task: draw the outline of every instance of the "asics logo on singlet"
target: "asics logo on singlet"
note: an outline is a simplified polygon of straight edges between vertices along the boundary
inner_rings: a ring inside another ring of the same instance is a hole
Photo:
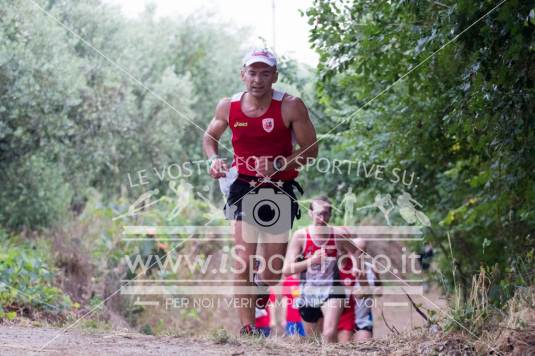
[[[246,122],[235,122],[234,126],[235,128],[238,127],[247,127],[248,125],[248,123]]]

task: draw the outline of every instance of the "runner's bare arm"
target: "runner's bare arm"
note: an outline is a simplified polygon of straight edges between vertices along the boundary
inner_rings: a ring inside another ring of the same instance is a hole
[[[224,97],[218,104],[216,108],[214,117],[205,132],[203,138],[203,148],[205,153],[208,158],[218,155],[218,147],[220,138],[228,126],[228,120],[230,108],[230,99]],[[219,178],[225,176],[225,172],[227,171],[227,167],[223,160],[219,159],[216,159],[212,161],[210,169],[210,175],[214,178]]]
[[[218,104],[216,108],[214,117],[211,121],[203,136],[203,147],[205,154],[209,157],[218,154],[218,146],[219,140],[222,135],[228,126],[228,119],[230,108],[230,99],[224,97]]]
[[[308,158],[313,158],[317,157],[318,151],[318,147],[315,129],[309,117],[307,108],[300,98],[288,95],[283,100],[281,109],[284,120],[286,122],[292,127],[299,149],[295,151],[292,155],[286,158],[288,164],[285,168],[285,170],[300,168],[306,164]]]
[[[301,230],[296,231],[289,244],[283,266],[282,273],[284,277],[299,273],[307,269],[309,264],[307,260],[297,262],[297,259],[302,252],[303,248],[303,243],[305,235]]]

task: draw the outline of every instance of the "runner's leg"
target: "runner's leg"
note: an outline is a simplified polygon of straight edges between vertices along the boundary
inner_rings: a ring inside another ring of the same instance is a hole
[[[324,322],[322,335],[326,342],[337,342],[337,333],[339,318],[343,311],[344,303],[343,305],[344,299],[342,298],[329,298],[322,306],[322,310],[324,317]]]
[[[277,235],[272,235],[265,233],[260,233],[260,239],[257,247],[257,251],[260,262],[260,272],[257,279],[267,285],[277,285],[282,275],[282,268],[287,248],[288,233]],[[277,241],[275,242],[269,242],[271,241]]]
[[[338,342],[343,343],[347,343],[351,341],[353,336],[353,332],[348,330],[341,330],[339,331],[338,332]]]
[[[359,330],[355,332],[353,340],[359,342],[357,341],[362,341],[367,340],[373,338],[373,334],[371,331],[365,330]]]
[[[304,330],[307,337],[310,337],[315,339],[317,338],[321,338],[321,333],[322,327],[321,329],[322,323],[320,322],[324,319],[321,319],[314,323],[311,323],[303,321]]]
[[[254,256],[256,252],[256,243],[249,243],[245,241],[244,234],[254,234],[254,229],[246,223],[241,221],[233,221],[235,244],[235,248],[234,273],[234,287],[250,287],[252,292],[254,284],[250,279],[250,263],[251,256]],[[255,321],[255,307],[254,305],[256,296],[252,293],[240,294],[236,291],[235,296],[238,307],[237,307],[241,325],[254,325]],[[254,241],[254,239],[247,238],[247,241]]]

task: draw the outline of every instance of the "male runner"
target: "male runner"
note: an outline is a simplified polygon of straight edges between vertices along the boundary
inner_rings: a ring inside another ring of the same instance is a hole
[[[317,156],[316,132],[308,116],[308,111],[301,99],[278,91],[272,88],[278,77],[276,56],[267,49],[249,51],[244,58],[240,75],[245,87],[246,91],[221,100],[216,107],[215,114],[206,131],[203,140],[203,148],[210,161],[210,175],[217,179],[225,177],[229,171],[223,159],[218,156],[219,139],[227,128],[231,128],[234,157],[231,169],[237,170],[237,178],[230,186],[225,212],[227,217],[233,221],[236,257],[234,265],[235,287],[258,286],[257,295],[234,293],[239,302],[238,311],[242,326],[241,334],[258,334],[254,327],[255,306],[263,308],[267,302],[266,286],[278,283],[282,261],[287,246],[289,226],[285,226],[285,231],[274,234],[263,232],[259,235],[259,228],[250,222],[251,215],[256,212],[249,204],[248,193],[259,194],[261,188],[272,188],[277,197],[291,197],[291,207],[279,206],[280,210],[288,213],[291,226],[295,217],[299,217],[299,209],[294,191],[294,186],[303,193],[301,187],[294,181],[298,174],[296,169],[305,165],[308,157],[313,158]],[[253,267],[248,263],[253,255],[259,260],[265,262],[278,254],[282,258],[272,259],[270,268],[259,271],[251,278]],[[261,214],[266,215],[269,221],[274,212],[268,209]],[[298,150],[294,150],[293,137],[299,146]],[[257,242],[269,242],[260,244],[257,249]]]
[[[347,287],[346,291],[349,296],[349,305],[345,307],[340,318],[338,326],[338,341],[342,343],[350,342],[351,340],[358,341],[369,339],[373,336],[373,327],[372,306],[374,301],[369,294],[359,292],[359,287],[377,287],[381,285],[380,279],[378,274],[373,267],[371,263],[365,261],[363,257],[366,255],[366,241],[360,238],[353,239],[356,249],[354,255],[355,259],[345,259],[343,266],[340,272],[340,279],[343,285]],[[375,290],[374,295],[379,296]]]
[[[312,225],[296,231],[290,243],[284,264],[283,271],[284,276],[296,273],[301,273],[301,291],[299,311],[305,326],[305,334],[309,336],[321,334],[327,342],[337,342],[337,330],[339,318],[348,300],[340,283],[339,272],[339,262],[354,253],[355,247],[349,239],[340,231],[328,226],[332,210],[332,205],[328,197],[320,196],[311,200],[309,214],[312,219]]]

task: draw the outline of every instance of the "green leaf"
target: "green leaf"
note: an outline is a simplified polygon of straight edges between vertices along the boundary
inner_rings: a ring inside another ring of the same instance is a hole
[[[10,312],[6,313],[6,316],[8,320],[12,320],[15,319],[15,318],[17,314],[15,311]]]

